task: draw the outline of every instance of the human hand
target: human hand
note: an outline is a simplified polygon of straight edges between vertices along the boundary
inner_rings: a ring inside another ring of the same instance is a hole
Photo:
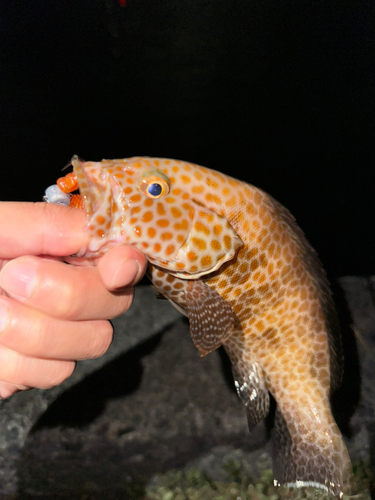
[[[133,297],[133,285],[145,274],[146,260],[143,254],[133,247],[124,245],[113,248],[95,262],[95,267],[86,259],[80,259],[79,265],[64,263],[63,257],[77,253],[86,243],[87,237],[82,229],[85,223],[85,215],[83,211],[46,203],[0,203],[0,398],[6,398],[18,391],[33,388],[49,388],[59,384],[72,374],[77,360],[99,357],[109,348],[114,333],[108,319],[120,315],[130,307]]]

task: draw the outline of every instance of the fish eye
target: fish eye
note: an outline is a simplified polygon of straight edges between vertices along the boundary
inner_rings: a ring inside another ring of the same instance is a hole
[[[143,194],[150,198],[157,199],[162,197],[169,193],[170,189],[170,182],[167,176],[160,172],[152,171],[151,172],[147,172],[141,176],[139,187]]]
[[[148,194],[152,197],[158,197],[162,194],[163,190],[163,186],[159,183],[155,182],[155,183],[150,184],[147,189]]]

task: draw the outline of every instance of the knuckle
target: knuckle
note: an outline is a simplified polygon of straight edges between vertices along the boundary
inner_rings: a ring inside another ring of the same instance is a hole
[[[75,283],[72,281],[67,281],[60,284],[59,296],[56,302],[56,316],[63,318],[68,318],[72,317],[76,315],[78,310],[81,303],[78,299],[77,301]]]
[[[34,355],[43,354],[44,342],[46,327],[48,323],[48,317],[41,317],[34,317],[33,321],[30,325],[30,329],[27,333],[23,331],[21,335],[15,336],[15,340],[19,339],[17,343],[12,346],[17,349],[17,351],[21,352],[26,355]]]

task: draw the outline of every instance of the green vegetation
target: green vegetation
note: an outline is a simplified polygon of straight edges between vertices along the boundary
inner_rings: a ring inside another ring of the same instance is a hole
[[[163,475],[158,475],[150,486],[146,487],[146,495],[145,500],[266,500],[284,500],[300,499],[323,500],[330,498],[324,491],[313,488],[307,488],[299,490],[274,487],[272,471],[266,470],[256,484],[243,473],[240,462],[230,461],[224,467],[228,480],[224,482],[214,482],[205,472],[194,469],[186,471],[170,471]],[[355,488],[359,493],[350,497],[343,497],[347,500],[351,498],[358,500],[371,500],[368,490],[369,470],[361,463],[354,468],[355,476]]]

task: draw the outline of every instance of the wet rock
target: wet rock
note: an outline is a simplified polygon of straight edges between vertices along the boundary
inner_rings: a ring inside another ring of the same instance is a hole
[[[51,391],[33,391],[18,395],[3,403],[3,431],[0,442],[2,482],[2,493],[15,493],[17,487],[21,498],[33,498],[37,495],[47,498],[57,494],[62,498],[101,498],[105,491],[106,498],[132,498],[135,485],[139,487],[149,482],[155,474],[175,468],[201,467],[217,480],[225,479],[224,464],[231,460],[240,461],[246,474],[255,478],[271,465],[270,421],[263,422],[249,435],[244,410],[234,391],[228,360],[221,350],[201,359],[191,341],[187,322],[166,301],[156,301],[150,288],[139,287],[134,307],[118,322],[116,340],[106,358],[91,361],[62,386]],[[354,413],[346,429],[344,419],[342,425],[352,459],[368,461],[374,454],[375,395],[373,382],[374,366],[373,352],[375,344],[375,316],[372,279],[345,277],[341,281],[357,336],[358,356],[352,356],[360,366],[349,360],[348,371],[339,400]],[[348,393],[358,394],[357,383],[350,390],[345,386],[360,379],[355,371],[361,369],[362,390],[360,399],[353,405],[348,403]]]

